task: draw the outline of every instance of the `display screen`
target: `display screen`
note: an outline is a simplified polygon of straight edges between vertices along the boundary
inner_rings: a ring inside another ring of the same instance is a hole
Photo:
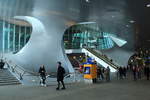
[[[90,74],[90,67],[85,67],[84,72],[84,74]]]

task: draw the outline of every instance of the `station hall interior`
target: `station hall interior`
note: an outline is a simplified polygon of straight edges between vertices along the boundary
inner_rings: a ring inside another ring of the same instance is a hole
[[[75,100],[79,99],[86,100],[142,100],[140,99],[150,100],[149,92],[150,84],[150,29],[150,0],[0,0],[0,100],[71,100]]]

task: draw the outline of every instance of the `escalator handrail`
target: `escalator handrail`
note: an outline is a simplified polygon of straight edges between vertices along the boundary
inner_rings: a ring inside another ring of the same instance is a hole
[[[85,49],[92,53],[93,54],[98,57],[105,62],[106,62],[112,66],[113,68],[117,69],[118,66],[113,63],[109,61],[104,57],[102,57],[104,56],[94,51],[93,49],[89,48],[83,48]]]

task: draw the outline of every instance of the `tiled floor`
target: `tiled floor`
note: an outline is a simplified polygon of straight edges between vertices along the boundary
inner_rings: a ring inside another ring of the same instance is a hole
[[[99,84],[94,84],[88,85],[90,84],[79,83],[69,84],[66,86],[67,88],[66,90],[62,90],[58,91],[55,90],[56,86],[41,87],[39,86],[25,86],[21,85],[17,86],[4,86],[0,87],[0,100],[150,100],[150,81],[144,80],[135,81],[131,80],[119,80],[117,81],[112,81],[108,83],[104,82],[98,83]]]

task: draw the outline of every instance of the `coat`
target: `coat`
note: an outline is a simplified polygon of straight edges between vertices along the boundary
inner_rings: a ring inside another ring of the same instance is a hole
[[[65,70],[62,66],[58,66],[57,73],[57,81],[62,81],[64,78]]]
[[[46,76],[46,72],[45,68],[41,68],[41,66],[39,70],[40,76],[45,77]]]

